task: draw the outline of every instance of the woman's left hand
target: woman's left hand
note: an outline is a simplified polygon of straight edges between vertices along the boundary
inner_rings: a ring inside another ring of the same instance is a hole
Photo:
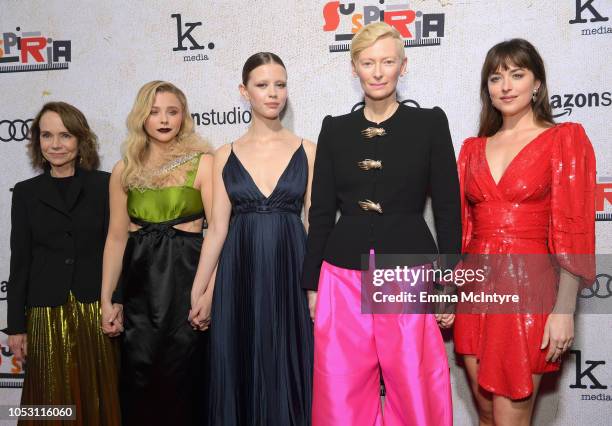
[[[455,318],[455,314],[451,313],[446,313],[442,314],[434,314],[436,320],[440,328],[445,329],[449,328],[453,325]]]
[[[549,348],[546,357],[546,361],[555,362],[572,346],[574,338],[574,318],[573,314],[561,314],[551,313],[548,318],[545,325],[541,349]]]
[[[206,293],[201,296],[197,300],[190,311],[188,319],[193,329],[196,330],[204,331],[209,328],[210,324],[211,314],[212,302]]]

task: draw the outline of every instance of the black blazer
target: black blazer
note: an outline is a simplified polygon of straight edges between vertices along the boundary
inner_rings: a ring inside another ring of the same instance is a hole
[[[58,306],[66,303],[70,290],[80,302],[91,302],[99,300],[101,287],[103,250],[109,222],[109,173],[100,171],[86,171],[78,168],[64,200],[48,172],[16,184],[13,190],[11,219],[12,223],[10,240],[11,250],[10,273],[7,292],[8,304],[8,334],[26,333],[26,307],[37,306]]]
[[[317,289],[320,269],[323,260],[340,267],[351,269],[368,269],[361,259],[372,247],[377,254],[459,254],[461,247],[461,223],[459,186],[454,151],[445,114],[440,108],[422,109],[400,105],[397,111],[387,120],[378,125],[367,120],[362,109],[339,117],[328,116],[324,119],[317,146],[309,218],[309,232],[301,286],[307,289]],[[431,196],[437,236],[437,246],[423,217],[424,206],[428,192]],[[365,159],[382,160],[382,169],[362,170],[357,163]],[[357,202],[368,200],[380,203],[383,213],[362,210]],[[361,131],[370,127],[384,128],[387,135],[368,138],[362,136]],[[393,267],[377,260],[376,267]],[[339,221],[335,221],[338,208],[341,214]]]

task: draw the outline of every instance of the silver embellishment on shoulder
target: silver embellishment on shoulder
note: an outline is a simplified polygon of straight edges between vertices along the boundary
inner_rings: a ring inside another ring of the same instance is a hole
[[[169,162],[162,166],[158,169],[151,172],[151,176],[159,176],[167,173],[188,162],[200,154],[199,152],[194,152],[182,156],[175,159]]]

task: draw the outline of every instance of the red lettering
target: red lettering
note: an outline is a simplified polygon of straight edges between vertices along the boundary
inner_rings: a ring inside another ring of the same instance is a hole
[[[28,53],[33,57],[36,62],[44,62],[44,59],[40,51],[46,47],[47,43],[46,39],[42,37],[34,37],[30,38],[22,38],[20,43],[21,59],[22,63],[28,63]]]
[[[402,37],[407,38],[411,38],[413,37],[411,33],[407,27],[416,20],[416,12],[412,10],[404,10],[402,11],[385,11],[384,16],[384,21],[388,24],[396,28],[400,33]]]
[[[337,29],[339,25],[340,21],[340,17],[338,12],[340,1],[333,1],[326,4],[323,9],[323,15],[325,20],[325,24],[323,28],[324,31],[333,31]]]
[[[596,188],[595,195],[596,211],[604,211],[605,207],[605,200],[612,206],[612,183],[597,183]]]

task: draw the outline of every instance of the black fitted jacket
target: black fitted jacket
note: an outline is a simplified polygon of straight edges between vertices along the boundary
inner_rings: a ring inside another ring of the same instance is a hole
[[[8,334],[26,333],[26,307],[39,306],[58,306],[66,303],[70,290],[80,302],[93,302],[99,300],[101,287],[103,253],[109,218],[109,174],[101,171],[86,171],[78,168],[64,200],[50,174],[46,172],[33,178],[17,183],[13,189],[10,244],[11,248],[10,273],[8,287]]]
[[[363,109],[338,117],[327,116],[323,122],[317,145],[309,217],[309,231],[302,280],[302,288],[316,290],[322,261],[344,268],[359,270],[368,269],[362,258],[373,248],[377,254],[450,254],[454,260],[461,250],[461,227],[459,186],[454,152],[446,116],[440,108],[426,109],[408,107],[402,104],[388,120],[377,125],[365,118]],[[437,237],[437,246],[423,217],[424,207],[428,193],[431,197]],[[357,203],[367,199],[380,203],[383,213],[362,210]],[[361,170],[357,163],[365,159],[382,160],[382,169]],[[369,127],[383,127],[388,134],[367,139],[360,132]],[[391,267],[397,264],[386,264],[386,260],[377,260],[376,267]],[[336,224],[336,211],[340,209],[340,218]]]

